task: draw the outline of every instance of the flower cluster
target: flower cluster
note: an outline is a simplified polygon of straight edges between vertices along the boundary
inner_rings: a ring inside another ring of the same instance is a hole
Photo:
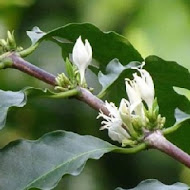
[[[120,143],[124,145],[131,145],[135,143],[144,137],[144,132],[162,128],[165,122],[165,118],[161,117],[158,106],[156,98],[154,98],[154,84],[151,76],[146,70],[141,68],[142,69],[138,69],[140,76],[137,73],[133,74],[134,80],[126,79],[125,78],[126,92],[129,100],[123,99],[121,100],[119,108],[118,108],[112,103],[105,102],[105,106],[108,110],[110,112],[109,117],[100,111],[98,118],[101,117],[105,120],[101,122],[103,125],[100,129],[108,129],[108,134],[111,139]]]
[[[101,110],[97,118],[103,117],[102,125],[101,129],[107,129],[109,137],[113,140],[123,144],[123,146],[128,145],[133,145],[137,143],[142,140],[147,132],[163,128],[166,119],[159,114],[159,108],[157,103],[157,99],[155,98],[154,85],[152,78],[146,70],[141,67],[140,69],[137,68],[138,73],[133,73],[133,81],[127,78],[125,79],[126,93],[128,97],[128,100],[124,98],[121,101],[119,107],[117,107],[112,103],[105,102],[105,106],[109,112],[109,115],[105,115]],[[85,72],[88,66],[92,60],[92,48],[90,44],[86,38],[84,43],[83,43],[80,35],[79,37],[74,45],[72,52],[72,64],[67,58],[66,63],[66,68],[68,76],[63,73],[57,76],[56,81],[58,85],[56,88],[65,91],[75,88],[77,86],[87,87],[85,79]]]

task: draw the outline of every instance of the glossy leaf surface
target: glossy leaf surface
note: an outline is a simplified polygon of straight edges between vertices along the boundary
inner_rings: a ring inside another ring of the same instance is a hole
[[[54,188],[60,180],[62,176],[67,174],[76,175],[80,174],[85,164],[88,159],[98,159],[104,154],[108,152],[112,151],[117,148],[117,147],[97,138],[90,136],[83,136],[70,132],[60,131],[56,131],[45,135],[38,140],[34,141],[20,140],[13,142],[9,144],[4,148],[0,150],[0,189],[7,190],[26,190],[34,187],[45,190]]]

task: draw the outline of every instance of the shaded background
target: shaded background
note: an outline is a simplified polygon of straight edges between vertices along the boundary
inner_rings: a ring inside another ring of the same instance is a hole
[[[90,22],[105,31],[113,30],[125,36],[144,57],[154,54],[166,60],[173,60],[190,69],[189,59],[190,43],[190,1],[186,0],[146,0],[142,1],[134,0],[71,0],[0,0],[0,38],[6,38],[6,30],[14,30],[18,44],[24,47],[30,46],[30,41],[26,35],[26,30],[31,30],[33,26],[38,26],[44,31],[48,31],[57,27],[73,22]],[[102,157],[100,161],[89,160],[82,173],[78,177],[67,176],[63,178],[55,190],[71,190],[75,189],[82,190],[111,190],[119,186],[129,188],[136,186],[141,181],[148,178],[155,178],[164,183],[171,184],[178,181],[186,183],[190,185],[190,171],[169,157],[157,151],[143,151],[135,155],[121,155],[112,153]],[[72,131],[82,134],[91,134],[106,140],[110,141],[106,131],[99,131],[100,121],[96,121],[97,112],[80,102],[73,100],[58,100],[36,99],[29,99],[27,104],[24,108],[11,109],[8,115],[8,121],[6,127],[0,132],[0,145],[2,147],[11,141],[19,138],[36,139],[48,132],[59,129]],[[65,68],[61,56],[61,49],[51,42],[43,42],[35,53],[29,56],[27,60],[40,67],[56,75],[58,73]],[[43,87],[48,87],[47,85],[27,75],[15,70],[0,70],[0,88],[6,90],[20,90],[26,86]],[[100,84],[95,86],[93,76],[91,76],[87,79],[96,90],[100,89]]]

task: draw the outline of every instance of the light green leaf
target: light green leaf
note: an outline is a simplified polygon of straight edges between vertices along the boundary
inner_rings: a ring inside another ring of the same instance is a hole
[[[190,119],[190,115],[186,113],[183,112],[177,108],[175,110],[175,117],[176,121],[174,125],[170,127],[163,130],[163,134],[165,135],[171,133],[175,131],[185,123],[183,122],[185,122]]]
[[[37,43],[46,33],[40,30],[39,27],[32,27],[34,28],[30,31],[27,31],[27,34],[31,40],[32,44],[33,45]]]
[[[190,90],[184,88],[174,87],[173,86],[174,91],[180,95],[184,95],[190,102]]]
[[[0,90],[0,129],[2,129],[5,125],[6,121],[7,113],[9,109],[9,108],[14,107],[22,107],[26,104],[27,100],[27,96],[34,97],[46,96],[55,95],[56,93],[49,91],[51,90],[45,89],[29,87],[27,87],[22,90],[17,92],[7,91]]]
[[[10,107],[23,107],[26,103],[26,97],[24,93],[25,92],[20,91],[18,92],[6,91],[0,90],[0,128],[1,130],[4,126],[6,121],[7,113]]]
[[[120,63],[118,59],[114,59],[107,65],[106,69],[106,73],[108,74],[103,74],[100,70],[98,74],[98,79],[101,85],[102,85],[102,89],[100,93],[99,92],[98,97],[103,97],[106,93],[106,92],[111,85],[116,81],[124,70],[129,69],[135,67],[137,68],[141,63],[139,62],[132,62],[125,66],[124,66]]]
[[[60,131],[56,131],[45,135],[40,139],[35,141],[19,140],[11,143],[1,150],[0,151],[0,189],[5,190],[26,190],[32,188],[37,188],[45,190],[54,188],[63,176],[68,174],[76,176],[76,175],[80,174],[85,164],[88,159],[98,159],[106,153],[117,149],[117,147],[97,138],[90,136],[83,136],[70,132]]]
[[[177,108],[175,110],[175,115],[176,121],[175,125],[178,125],[183,122],[189,119],[190,119],[190,114],[188,114],[184,112],[183,112]]]
[[[162,183],[157,180],[153,179],[148,179],[144,181],[143,181],[134,188],[130,189],[126,189],[118,188],[115,190],[189,190],[190,188],[188,185],[181,183],[176,183],[172,185],[166,185]]]

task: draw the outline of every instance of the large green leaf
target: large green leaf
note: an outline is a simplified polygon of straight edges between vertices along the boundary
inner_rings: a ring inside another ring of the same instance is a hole
[[[124,65],[127,65],[129,62],[134,61],[139,61],[141,62],[143,60],[141,56],[125,37],[122,36],[114,32],[104,32],[99,29],[93,25],[91,24],[86,23],[82,24],[71,24],[61,27],[49,32],[41,38],[40,38],[38,42],[42,42],[44,40],[51,40],[57,43],[61,46],[64,58],[68,57],[71,52],[72,54],[72,49],[77,38],[80,36],[84,39],[88,39],[92,47],[93,51],[93,57],[99,64],[100,69],[103,73],[104,72],[107,64],[114,58],[118,58],[120,62]]]
[[[0,129],[2,129],[4,127],[6,120],[8,109],[11,107],[23,107],[25,105],[26,101],[26,97],[24,93],[25,92],[19,91],[18,92],[6,91],[0,90]]]
[[[69,24],[65,26],[56,29],[52,31],[48,32],[40,38],[39,37],[38,33],[32,32],[32,39],[38,39],[38,43],[42,42],[45,40],[49,40],[53,41],[59,45],[62,49],[62,53],[64,58],[68,57],[72,53],[72,49],[77,38],[81,35],[83,39],[88,39],[92,47],[93,51],[93,57],[95,64],[99,63],[99,70],[93,69],[93,70],[97,75],[100,70],[100,76],[104,76],[101,81],[103,88],[101,94],[102,96],[106,90],[110,94],[105,97],[107,100],[111,100],[117,103],[121,97],[125,95],[124,79],[128,74],[129,71],[124,72],[126,69],[128,64],[134,61],[137,62],[141,62],[144,60],[141,56],[137,51],[130,43],[126,38],[114,32],[104,32],[99,29],[91,24],[86,23],[82,24]],[[116,60],[116,64],[111,66],[111,71],[109,66],[107,67],[112,60]],[[111,86],[114,92],[113,93],[109,90]],[[121,72],[124,75],[120,76]],[[113,76],[114,75],[113,79],[109,76]],[[106,75],[102,75],[103,72]]]
[[[65,26],[56,29],[52,31],[48,32],[39,39],[39,35],[32,31],[33,36],[32,39],[38,39],[38,43],[42,42],[45,40],[50,40],[58,44],[62,49],[62,54],[64,58],[68,57],[72,53],[72,49],[77,38],[81,35],[83,39],[88,39],[92,47],[93,51],[93,55],[94,63],[99,65],[99,70],[92,68],[92,69],[97,75],[100,70],[102,73],[106,73],[103,81],[103,88],[101,94],[102,96],[105,91],[109,91],[107,96],[105,97],[107,100],[111,100],[117,103],[121,98],[121,97],[125,95],[124,78],[127,76],[129,71],[124,72],[128,64],[133,61],[137,62],[141,62],[144,60],[141,56],[137,51],[130,43],[126,38],[114,32],[104,32],[99,29],[91,24],[86,23],[82,24],[69,24]],[[117,64],[111,66],[111,72],[107,73],[106,69],[110,61],[118,59],[118,63],[125,66],[118,70]],[[115,92],[113,93],[109,90],[112,85],[113,90]],[[111,75],[114,75],[114,79],[109,80]],[[104,79],[108,79],[109,84],[105,83]],[[124,75],[120,76],[121,72]]]
[[[149,179],[144,181],[143,181],[134,188],[130,189],[126,189],[118,188],[115,190],[189,190],[190,188],[188,185],[181,183],[176,183],[172,185],[166,185],[162,183],[157,180],[153,179]]]
[[[150,56],[145,59],[146,64],[145,67],[150,73],[153,78],[155,84],[155,88],[157,99],[158,97],[158,102],[162,116],[166,117],[166,125],[167,127],[171,126],[175,123],[175,119],[174,114],[176,108],[179,108],[182,112],[190,113],[190,103],[186,97],[177,93],[176,92],[173,87],[175,87],[190,89],[190,76],[189,71],[185,68],[179,65],[175,62],[170,61],[166,61],[158,57],[154,56]],[[186,121],[185,124],[178,129],[176,133],[173,133],[167,136],[171,141],[184,150],[190,154],[189,133],[190,135],[190,124]]]
[[[78,175],[82,170],[85,164],[88,159],[98,159],[104,154],[111,151],[117,149],[117,147],[97,138],[90,136],[83,136],[70,132],[60,131],[56,131],[45,135],[38,140],[34,141],[22,140],[18,140],[9,144],[4,148],[0,152],[0,189],[5,190],[26,190],[34,187],[46,190],[54,188],[61,179],[63,175],[69,174],[74,175]]]

